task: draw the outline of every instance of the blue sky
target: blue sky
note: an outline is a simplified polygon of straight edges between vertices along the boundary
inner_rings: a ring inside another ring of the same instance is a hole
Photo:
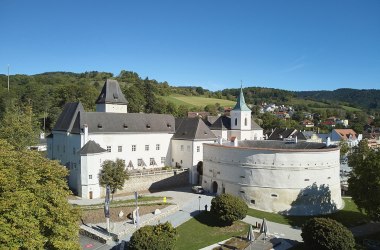
[[[117,75],[123,69],[137,72],[140,76],[168,82],[172,85],[196,85],[213,90],[239,87],[241,79],[244,86],[256,86],[294,90],[314,90],[344,88],[380,88],[380,0],[353,0],[323,0],[315,1],[299,0],[275,1],[269,0],[255,1],[251,0],[231,1],[216,0],[168,1],[164,0],[116,1],[78,0],[52,1],[32,1],[2,0],[0,20],[1,35],[0,44],[0,73],[6,74],[9,63],[12,74],[33,74],[52,71],[62,71],[81,72],[94,70],[111,72]]]

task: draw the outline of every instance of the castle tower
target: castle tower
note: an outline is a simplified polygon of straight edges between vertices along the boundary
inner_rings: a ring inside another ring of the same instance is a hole
[[[241,87],[239,96],[238,97],[236,105],[230,113],[231,117],[231,129],[234,130],[251,130],[251,109],[246,105],[242,87]]]
[[[123,113],[127,113],[127,106],[128,102],[125,97],[120,88],[119,84],[116,80],[108,79],[107,79],[98,98],[96,102],[96,111],[99,112],[104,112]]]

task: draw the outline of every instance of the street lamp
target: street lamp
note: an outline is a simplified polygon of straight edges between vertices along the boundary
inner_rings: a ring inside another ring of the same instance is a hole
[[[199,198],[199,214],[200,212],[200,204],[201,196],[197,197]]]

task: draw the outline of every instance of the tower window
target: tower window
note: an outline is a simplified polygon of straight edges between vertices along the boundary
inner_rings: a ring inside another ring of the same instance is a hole
[[[247,119],[246,117],[244,122],[245,126],[247,126]]]
[[[235,126],[237,126],[237,118],[235,118]]]

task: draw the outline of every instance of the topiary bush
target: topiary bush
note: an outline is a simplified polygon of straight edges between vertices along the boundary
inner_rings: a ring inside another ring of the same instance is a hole
[[[142,227],[133,233],[130,240],[128,249],[137,250],[145,249],[160,250],[169,250],[174,249],[178,234],[176,229],[168,222],[164,223],[151,226],[150,225]]]
[[[215,214],[221,221],[222,222],[226,224],[231,224],[235,221],[243,219],[247,214],[248,208],[247,204],[240,198],[229,194],[223,194],[221,195],[216,197],[212,199],[211,204],[211,212]]]
[[[305,245],[307,249],[318,250],[340,250],[344,249],[346,250],[355,249],[355,241],[353,236],[351,232],[344,226],[340,223],[332,219],[326,218],[312,218],[305,223],[302,227],[302,231],[301,235],[304,241]]]

